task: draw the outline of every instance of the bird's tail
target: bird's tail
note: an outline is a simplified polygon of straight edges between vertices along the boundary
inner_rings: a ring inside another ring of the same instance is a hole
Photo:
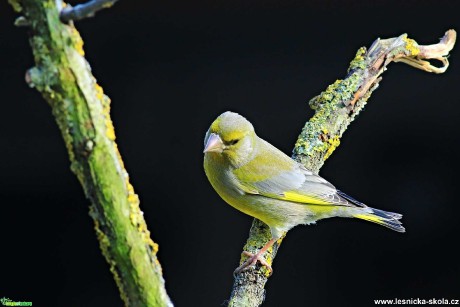
[[[355,214],[354,217],[368,221],[373,222],[399,232],[405,232],[405,228],[401,225],[403,224],[398,220],[402,218],[401,214],[390,212],[388,212],[381,210],[368,207],[365,209],[370,209],[370,212]]]

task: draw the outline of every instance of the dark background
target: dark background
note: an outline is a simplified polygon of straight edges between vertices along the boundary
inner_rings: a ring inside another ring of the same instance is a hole
[[[345,74],[348,64],[360,46],[369,46],[376,39],[397,36],[405,32],[422,44],[435,43],[450,27],[460,31],[460,3],[455,1],[285,1],[124,1],[92,18],[77,23],[84,39],[86,55],[99,82],[111,98],[118,143],[153,237],[160,244],[159,258],[162,264],[168,292],[177,306],[219,306],[230,294],[233,271],[237,265],[252,219],[227,206],[211,188],[202,169],[202,150],[205,131],[216,116],[227,110],[239,111],[253,123],[259,135],[289,154],[303,124],[313,114],[306,102]],[[460,50],[457,46],[451,54],[451,65],[446,74],[436,75],[417,70],[403,64],[391,64],[365,110],[345,133],[341,145],[323,167],[321,174],[342,190],[374,207],[402,213],[407,233],[400,234],[364,221],[330,218],[310,227],[297,227],[288,234],[274,264],[274,273],[267,285],[266,306],[373,306],[373,299],[400,298],[459,298],[460,257],[458,237],[460,233],[458,191],[460,129],[459,124]],[[33,302],[34,306],[122,306],[116,286],[100,252],[82,189],[70,170],[66,151],[48,106],[36,91],[27,87],[24,81],[25,70],[34,65],[25,29],[13,27],[14,14],[5,1],[0,1],[0,198],[1,202],[0,243],[0,297]]]

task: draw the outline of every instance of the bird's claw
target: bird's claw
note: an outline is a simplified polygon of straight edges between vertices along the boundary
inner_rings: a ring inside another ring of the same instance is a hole
[[[243,250],[243,254],[249,257],[249,258],[233,272],[234,276],[249,269],[249,268],[253,266],[259,261],[261,265],[266,267],[266,268],[269,272],[269,277],[273,272],[272,268],[264,258],[259,254],[253,254],[249,252]]]

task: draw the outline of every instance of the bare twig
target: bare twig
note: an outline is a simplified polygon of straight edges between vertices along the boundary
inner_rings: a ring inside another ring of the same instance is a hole
[[[440,73],[445,72],[449,64],[447,58],[455,43],[457,33],[453,30],[448,30],[438,44],[425,46],[419,45],[405,34],[395,38],[381,40],[377,39],[367,51],[364,47],[360,48],[351,63],[346,76],[344,80],[338,80],[319,95],[310,100],[310,106],[316,111],[313,117],[307,122],[298,138],[293,151],[293,159],[301,163],[311,170],[317,173],[327,159],[340,144],[340,138],[357,114],[362,110],[371,94],[377,87],[382,78],[381,74],[385,71],[388,64],[392,62],[402,62],[427,72]],[[263,302],[265,294],[264,286],[270,275],[266,269],[258,264],[255,269],[242,272],[235,276],[231,297],[228,302],[228,306],[258,306]],[[269,227],[255,219],[252,225],[244,250],[254,254],[266,243],[271,236]],[[265,255],[267,262],[271,265],[282,240],[279,240]],[[441,67],[434,66],[427,60],[435,59],[441,62]],[[247,259],[242,253],[240,264]]]
[[[119,0],[92,0],[85,3],[77,5],[73,7],[69,5],[62,9],[60,16],[61,21],[66,22],[73,20],[79,20],[90,17],[93,17],[97,11],[107,8],[109,8]]]

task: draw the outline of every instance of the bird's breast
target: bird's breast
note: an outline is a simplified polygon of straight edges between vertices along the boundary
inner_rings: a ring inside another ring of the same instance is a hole
[[[219,195],[222,198],[229,204],[237,209],[246,213],[248,205],[244,200],[245,193],[239,186],[238,182],[234,175],[231,167],[224,164],[216,158],[211,156],[205,155],[204,163],[204,167],[206,175],[211,184],[214,189]]]

